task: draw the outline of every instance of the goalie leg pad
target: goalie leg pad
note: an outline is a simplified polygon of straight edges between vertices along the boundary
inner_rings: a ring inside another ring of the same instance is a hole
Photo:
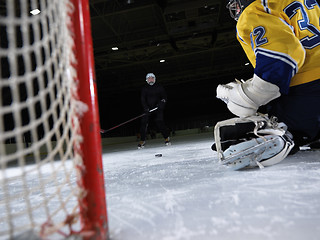
[[[291,150],[292,142],[288,141],[282,136],[273,135],[269,135],[262,138],[257,138],[234,145],[231,146],[223,152],[225,157],[221,162],[221,163],[228,166],[233,170],[237,170],[248,167],[254,167],[258,166],[261,168],[279,163],[284,159]]]
[[[293,147],[294,145],[291,134],[287,130],[285,123],[277,123],[274,118],[269,119],[266,115],[258,115],[246,118],[234,118],[223,121],[216,124],[214,132],[215,140],[212,150],[217,151],[221,163],[230,167],[231,169],[236,170],[248,167],[254,167],[258,166],[261,168],[279,163],[281,161],[286,157]]]

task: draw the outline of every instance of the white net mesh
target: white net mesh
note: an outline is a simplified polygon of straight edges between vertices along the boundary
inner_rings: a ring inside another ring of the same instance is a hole
[[[79,105],[76,95],[77,82],[74,57],[72,51],[74,44],[70,33],[72,5],[66,0],[7,0],[0,2],[0,60],[1,64],[0,71],[0,198],[0,239],[7,239],[32,229],[37,235],[46,236],[52,232],[57,232],[66,236],[70,235],[71,231],[69,227],[78,217],[78,199],[81,192],[77,185],[77,170],[81,164],[81,159],[73,149],[81,141],[76,110]],[[74,230],[79,229],[79,224],[75,224]]]

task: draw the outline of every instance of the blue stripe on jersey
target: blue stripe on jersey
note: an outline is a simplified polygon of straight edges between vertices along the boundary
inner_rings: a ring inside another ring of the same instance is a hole
[[[280,88],[280,92],[286,94],[289,92],[289,87],[291,79],[297,72],[298,68],[297,64],[292,58],[285,54],[264,49],[260,48],[255,49],[256,61],[256,67],[254,71],[256,75],[257,75],[264,80],[268,82],[272,83],[276,85]]]
[[[281,21],[290,28],[293,33],[294,34],[295,34],[294,31],[294,27],[286,22],[286,21],[280,18],[278,19]]]
[[[236,29],[236,34],[243,43],[245,43],[245,42],[239,34],[237,28]]]
[[[261,0],[261,3],[264,8],[265,12],[269,14],[271,13],[271,11],[269,7],[268,6],[268,1],[266,0]]]

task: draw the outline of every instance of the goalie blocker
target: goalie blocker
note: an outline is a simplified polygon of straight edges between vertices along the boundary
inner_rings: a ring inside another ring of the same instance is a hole
[[[287,126],[283,123],[278,123],[275,117],[269,119],[267,115],[258,115],[242,118],[233,118],[223,121],[217,123],[214,130],[215,143],[212,145],[212,149],[218,153],[220,163],[229,167],[234,170],[259,166],[261,168],[279,163],[289,154],[294,145],[291,134],[287,130]]]

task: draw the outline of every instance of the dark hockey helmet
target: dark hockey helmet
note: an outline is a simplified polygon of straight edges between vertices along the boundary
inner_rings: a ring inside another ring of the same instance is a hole
[[[256,0],[229,0],[227,6],[226,6],[229,10],[231,17],[238,21],[239,18],[244,9],[253,2]]]

